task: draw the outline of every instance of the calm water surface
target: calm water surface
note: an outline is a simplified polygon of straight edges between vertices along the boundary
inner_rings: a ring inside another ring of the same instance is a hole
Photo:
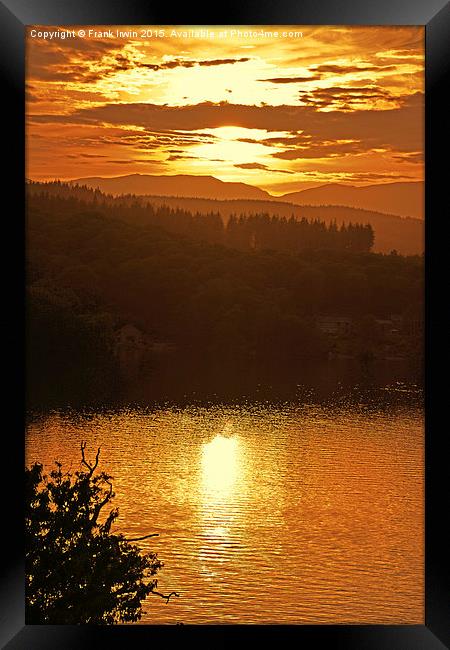
[[[156,551],[165,565],[159,576],[159,591],[181,593],[167,604],[156,596],[147,598],[141,623],[361,623],[424,623],[424,545],[423,541],[424,451],[423,415],[419,408],[395,406],[387,410],[369,409],[356,405],[331,408],[315,405],[254,405],[125,410],[99,414],[56,413],[31,419],[27,434],[27,465],[38,460],[48,470],[56,459],[66,468],[79,469],[80,440],[87,440],[92,458],[98,446],[102,446],[100,468],[112,473],[120,516],[114,529],[134,538],[157,531],[159,537],[139,542],[143,549]]]

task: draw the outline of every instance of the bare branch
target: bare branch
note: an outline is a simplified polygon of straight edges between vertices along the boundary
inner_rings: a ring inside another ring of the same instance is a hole
[[[85,453],[84,454],[87,444],[86,440],[84,443],[82,440],[81,444],[82,462],[89,470],[89,477],[91,477],[98,465],[100,453],[100,447],[98,448],[94,464],[92,465],[86,460]]]
[[[82,440],[81,444],[82,462],[85,465],[90,469],[91,468],[87,461],[86,461],[84,452],[86,448],[87,444],[86,440],[84,443]]]
[[[159,536],[159,534],[158,533],[154,533],[152,534],[146,535],[142,537],[127,539],[125,539],[125,541],[130,542],[132,542],[144,540],[148,538]]]
[[[113,489],[112,483],[107,480],[105,481],[109,486],[109,490],[104,499],[100,502],[94,507],[94,511],[91,520],[91,524],[92,526],[96,525],[98,516],[99,516],[101,510],[112,497]]]
[[[179,593],[173,592],[169,593],[171,594],[165,595],[159,592],[153,590],[151,593],[159,596],[164,599],[166,599],[166,603],[167,605],[171,596],[180,597]]]
[[[97,468],[99,460],[100,452],[100,446],[97,451],[97,452],[94,465],[93,466],[93,472]]]

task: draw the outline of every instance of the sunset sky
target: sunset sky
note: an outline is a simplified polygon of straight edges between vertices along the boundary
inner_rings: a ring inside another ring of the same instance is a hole
[[[211,175],[223,181],[242,181],[277,195],[329,182],[341,182],[358,185],[423,179],[424,119],[424,29],[420,27],[263,26],[264,31],[302,31],[303,37],[231,35],[232,30],[259,32],[260,27],[164,27],[164,36],[141,37],[140,27],[97,26],[43,27],[27,27],[27,177],[34,180],[69,179],[90,176],[114,176],[134,173],[166,175],[180,174]],[[75,30],[75,38],[31,36],[32,32]],[[137,30],[138,37],[116,36],[116,30]],[[188,29],[207,30],[208,36],[183,35]],[[111,29],[114,36],[88,34],[90,29],[99,33]],[[77,35],[80,28],[86,32],[85,38]]]

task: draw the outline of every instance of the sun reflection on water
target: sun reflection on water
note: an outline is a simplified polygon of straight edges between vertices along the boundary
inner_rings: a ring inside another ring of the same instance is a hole
[[[221,498],[231,496],[238,477],[239,463],[239,440],[235,437],[228,437],[218,434],[214,439],[203,445],[202,452],[202,475],[204,487],[208,493],[212,493]]]
[[[38,460],[49,472],[56,457],[68,469],[77,462],[80,440],[88,440],[88,450],[101,446],[101,467],[113,475],[121,531],[131,538],[159,531],[160,537],[142,541],[142,550],[158,552],[165,565],[161,578],[161,592],[175,590],[183,596],[167,605],[159,598],[144,613],[142,624],[186,623],[295,624],[423,622],[423,414],[416,408],[377,412],[346,407],[332,413],[320,407],[293,407],[196,408],[94,415],[56,414],[33,420],[27,431],[27,465]]]
[[[238,436],[233,435],[233,424],[227,423],[220,434],[201,446],[201,481],[202,503],[201,512],[203,525],[201,533],[202,543],[198,553],[204,575],[211,578],[216,575],[218,566],[223,566],[223,563],[233,565],[230,545],[237,543],[241,526],[239,522],[241,513],[238,505],[243,488],[243,480],[242,443]]]

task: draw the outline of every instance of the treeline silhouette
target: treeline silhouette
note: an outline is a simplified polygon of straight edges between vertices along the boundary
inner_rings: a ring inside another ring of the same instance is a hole
[[[370,224],[363,224],[342,223],[339,228],[335,220],[328,223],[317,218],[312,220],[305,218],[299,219],[292,215],[288,218],[267,213],[231,215],[228,219],[223,219],[219,212],[195,213],[165,205],[158,206],[132,195],[116,198],[85,186],[72,186],[57,181],[45,184],[29,182],[27,190],[30,194],[44,202],[53,197],[64,199],[71,210],[79,208],[86,202],[92,203],[93,208],[101,211],[106,208],[109,215],[135,223],[155,225],[173,233],[180,234],[212,244],[221,244],[244,251],[270,249],[274,250],[295,251],[310,249],[346,250],[356,252],[367,252],[372,249],[374,242],[374,231]]]
[[[193,374],[200,372],[200,363],[214,365],[226,371],[230,364],[240,364],[242,372],[253,363],[301,372],[301,359],[323,358],[330,348],[329,340],[317,327],[317,316],[331,314],[346,314],[354,320],[356,327],[369,315],[382,319],[392,313],[407,314],[412,308],[420,312],[423,294],[423,259],[419,256],[408,257],[330,248],[279,250],[270,247],[241,250],[203,241],[148,222],[148,209],[115,199],[85,202],[73,197],[62,198],[30,191],[27,195],[27,315],[28,395],[31,402],[104,400],[120,393],[122,387],[114,351],[116,330],[123,324],[132,323],[142,330],[150,340],[169,344],[175,350],[170,363],[189,358]]]
[[[326,223],[317,219],[309,221],[305,218],[298,220],[293,217],[287,219],[283,217],[271,216],[267,213],[247,216],[242,215],[238,218],[234,216],[230,217],[224,232],[224,243],[228,246],[244,251],[269,249],[287,251],[296,251],[312,249],[346,250],[353,252],[370,252],[374,242],[374,233],[371,225],[352,224],[337,226],[336,222]]]

